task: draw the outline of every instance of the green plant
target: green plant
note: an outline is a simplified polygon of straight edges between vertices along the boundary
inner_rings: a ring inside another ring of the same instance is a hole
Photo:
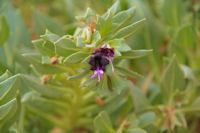
[[[82,28],[78,28],[74,35],[65,35],[61,37],[48,31],[38,40],[33,41],[33,43],[38,52],[24,53],[23,55],[31,65],[31,66],[34,71],[33,76],[25,75],[20,75],[21,82],[25,82],[29,89],[29,91],[23,94],[19,93],[19,95],[24,95],[22,99],[23,104],[22,108],[34,113],[60,127],[67,130],[74,130],[77,128],[86,128],[86,130],[93,130],[92,122],[96,114],[102,110],[103,111],[105,107],[100,107],[93,101],[96,96],[100,95],[107,102],[107,106],[112,103],[109,101],[117,100],[119,95],[124,95],[128,88],[133,88],[132,83],[125,79],[127,75],[139,78],[142,76],[135,72],[123,68],[119,64],[125,59],[132,59],[142,57],[151,53],[151,50],[133,50],[125,43],[124,39],[135,33],[144,23],[144,19],[134,23],[129,22],[135,14],[135,9],[133,8],[120,12],[120,6],[118,1],[103,15],[99,16],[89,8],[84,17],[78,17],[77,19],[86,25]],[[116,132],[111,127],[104,129],[107,125],[96,122],[95,123],[96,130],[100,132]],[[10,83],[11,87],[4,88],[9,92],[13,93],[12,89],[19,89],[12,83]],[[109,55],[99,55],[99,50],[103,50],[102,52],[108,52]],[[112,112],[115,112],[117,108],[115,107],[108,109]],[[125,130],[122,124],[118,132]],[[20,117],[20,122],[23,121],[23,112]],[[91,79],[90,78],[93,69],[94,73],[95,73]],[[36,76],[42,78],[42,82],[36,78]],[[98,93],[92,89],[98,88],[99,93]],[[19,127],[19,130],[22,131],[24,127]],[[111,94],[113,98],[109,99]],[[105,119],[104,117],[98,119]],[[119,115],[117,112],[116,117]],[[3,132],[6,129],[2,129]],[[21,92],[20,88],[18,91]],[[92,54],[92,52],[97,52]],[[106,61],[107,63],[103,65]],[[22,126],[21,123],[18,124]]]
[[[189,1],[183,0],[151,0],[147,1],[143,0],[121,0],[117,1],[104,13],[106,9],[112,2],[112,0],[104,1],[106,0],[76,0],[72,1],[64,0],[40,1],[29,1],[25,0],[13,1],[0,0],[0,105],[0,132],[3,133],[53,133],[57,132],[62,133],[172,133],[198,133],[199,131],[199,80],[199,30],[200,24],[199,17],[200,5],[198,1],[194,0]],[[88,5],[91,5],[84,16],[79,16],[74,19],[74,15],[80,15],[82,8]],[[17,11],[11,6],[15,5],[21,12]],[[31,45],[31,37],[33,41]],[[145,58],[137,59],[141,57]]]

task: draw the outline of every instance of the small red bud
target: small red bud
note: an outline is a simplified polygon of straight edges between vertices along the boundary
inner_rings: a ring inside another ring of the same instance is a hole
[[[58,56],[55,56],[51,58],[51,64],[53,64],[53,65],[57,63],[58,59]]]
[[[100,97],[96,97],[95,100],[99,106],[103,106],[105,103]]]
[[[43,84],[46,84],[47,83],[47,79],[48,81],[51,77],[51,75],[43,75],[41,79]]]

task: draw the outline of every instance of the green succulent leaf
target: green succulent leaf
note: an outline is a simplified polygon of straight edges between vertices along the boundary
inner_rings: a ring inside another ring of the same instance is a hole
[[[60,38],[59,40],[55,42],[55,48],[56,52],[58,55],[66,57],[74,53],[80,51],[76,48],[76,44],[71,40],[67,38]]]
[[[109,15],[107,19],[106,19],[101,16],[97,16],[97,28],[100,34],[103,39],[107,37],[108,35],[112,33],[113,28],[114,28],[112,24],[112,19],[110,15]]]
[[[108,15],[114,16],[116,14],[120,11],[120,2],[117,0],[108,10],[103,16],[104,18],[108,17]]]
[[[127,69],[122,67],[116,66],[115,67],[117,70],[118,71],[122,73],[127,76],[129,76],[135,78],[143,78],[143,76],[139,74],[138,73]]]
[[[0,82],[2,82],[11,76],[11,73],[7,70],[5,73],[0,76]]]
[[[140,116],[139,119],[139,126],[142,127],[148,126],[149,124],[153,123],[153,122],[156,118],[156,116],[154,112],[149,112],[147,113],[146,113]]]
[[[83,16],[77,16],[76,19],[80,21],[84,21],[88,23],[93,21],[91,20],[96,17],[96,13],[90,8],[88,8],[86,12],[85,16],[81,17]],[[93,18],[92,19],[92,17],[93,17]]]
[[[101,112],[96,118],[94,121],[94,124],[95,128],[98,132],[99,133],[115,133],[115,132],[113,128],[112,124],[108,115],[106,112]]]
[[[17,106],[15,105],[17,104],[16,99],[14,99],[12,100],[6,104],[0,106],[0,113],[1,111],[0,115],[0,119],[1,123],[2,121],[7,119],[7,117],[5,116],[9,115],[8,112],[10,111],[11,112],[16,109]]]
[[[7,131],[10,126],[15,122],[14,119],[16,115],[17,109],[17,101],[18,100],[14,99],[5,104],[0,106],[0,132],[5,133],[3,132]]]
[[[58,111],[59,110],[66,110],[66,112],[67,112],[66,103],[64,103],[55,99],[52,99],[41,97],[36,93],[32,93],[30,97],[26,102],[26,104],[29,104],[27,105],[34,107],[32,108],[36,108],[41,111],[49,113],[54,113]]]
[[[137,128],[133,128],[135,129],[127,129],[129,130],[125,133],[147,133],[145,130]]]
[[[4,73],[7,69],[7,68],[4,64],[0,62],[0,75]]]
[[[62,88],[57,87],[49,85],[47,86],[46,84],[46,86],[41,83],[41,81],[33,77],[26,75],[22,75],[22,78],[23,80],[27,85],[30,89],[40,93],[41,94],[45,96],[54,98],[61,97],[64,93],[65,92],[69,91],[67,89],[65,90]]]
[[[40,36],[40,37],[46,41],[48,41],[52,43],[55,43],[60,37],[58,35],[54,34],[47,30],[46,29],[46,33],[45,34]]]
[[[97,84],[97,79],[92,79],[90,78],[86,80],[79,86],[82,87],[87,87],[91,89],[92,89],[96,88],[98,83]]]
[[[177,34],[176,41],[176,43],[180,46],[187,47],[192,46],[195,40],[194,31],[193,31],[191,26],[190,25],[186,25],[186,26],[181,27]]]
[[[121,56],[117,56],[116,59],[122,59],[120,58],[131,59],[140,58],[148,55],[152,53],[152,50],[129,50],[131,51],[121,52]]]
[[[141,29],[144,24],[146,20],[147,19],[143,19],[141,20],[136,22],[123,28],[116,32],[113,36],[113,38],[127,38],[131,36],[136,33],[139,29]]]
[[[127,80],[122,77],[121,77],[117,74],[115,73],[114,72],[110,78],[111,80],[112,88],[110,89],[115,90],[119,95],[121,91],[127,87]]]
[[[114,49],[120,52],[129,51],[132,49],[124,42],[124,39],[115,39],[107,42],[110,46],[111,47],[116,48]]]
[[[149,107],[150,104],[148,100],[141,90],[137,88],[133,85],[131,84],[133,83],[129,83],[130,87],[131,94],[134,104],[135,110],[138,112],[143,110]]]
[[[117,25],[117,29],[119,29],[123,27],[128,23],[129,23],[134,16],[135,14],[135,8],[133,7],[129,9],[128,10],[122,11],[117,14],[113,17],[113,23]]]
[[[79,47],[84,47],[85,45],[85,44],[82,38],[78,36],[77,39],[77,41],[76,46]]]
[[[103,78],[100,83],[98,87],[99,94],[100,96],[104,96],[108,94],[109,90],[108,92],[109,88],[108,81],[108,77],[105,75],[103,75]]]
[[[108,10],[108,12],[112,12],[110,13],[115,14],[121,10],[119,9],[121,9],[119,0],[117,0]]]
[[[26,104],[27,109],[31,112],[35,114],[36,114],[49,122],[50,122],[55,125],[58,125],[60,127],[64,129],[64,128],[68,128],[68,124],[66,127],[66,123],[68,122],[63,123],[64,120],[60,119],[55,116],[55,114],[53,115],[50,113],[49,113],[42,111],[38,110],[38,108],[35,108],[31,106],[27,105]]]
[[[49,42],[45,42],[41,39],[37,40],[32,41],[33,44],[39,53],[46,56],[55,56],[55,50],[53,49],[55,49],[53,44]]]
[[[90,72],[89,70],[85,70],[79,73],[79,74],[68,77],[68,80],[75,80],[81,78],[86,75]]]
[[[78,63],[85,59],[85,58],[89,56],[89,53],[84,52],[80,51],[78,52],[77,52],[67,57],[64,62],[73,63]]]
[[[9,27],[7,23],[6,19],[3,15],[1,18],[1,20],[0,25],[1,23],[0,28],[0,46],[4,44],[7,40],[10,34]]]
[[[183,72],[180,66],[179,65],[177,60],[175,56],[173,56],[164,72],[162,76],[162,81],[163,91],[164,95],[169,96],[167,97],[171,96],[174,91],[175,93],[175,90],[183,90],[185,85],[184,73]]]
[[[16,129],[9,129],[8,133],[18,133],[20,132]]]
[[[100,35],[99,31],[96,31],[92,36],[92,42],[90,43],[95,44],[97,43],[95,42],[97,42],[101,39],[101,35]]]
[[[29,62],[31,62],[31,66],[35,68],[37,72],[41,73],[42,74],[51,74],[62,73],[69,72],[72,70],[68,68],[70,67],[68,67],[60,64],[54,64],[56,65],[50,64],[42,64],[41,62],[42,60],[38,54],[32,53],[28,53],[30,54],[24,54],[24,56],[27,60],[28,59]]]
[[[20,76],[21,75],[16,75],[11,77],[10,77],[7,79],[1,82],[0,83],[0,87],[1,91],[0,92],[0,105],[4,104],[16,97],[19,85],[18,83],[20,82],[18,81]]]

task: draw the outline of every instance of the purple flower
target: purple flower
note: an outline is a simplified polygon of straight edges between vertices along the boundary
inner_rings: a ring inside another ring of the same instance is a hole
[[[100,54],[100,55],[108,57],[110,60],[112,68],[113,73],[114,71],[113,63],[111,62],[113,62],[114,52],[114,48],[110,48],[108,45],[104,45],[103,47],[95,49],[93,53],[91,53],[95,55],[96,54]]]
[[[95,71],[94,72],[94,73],[91,77],[91,78],[95,78],[98,77],[98,81],[99,83],[102,78],[102,76],[105,71],[105,67],[108,63],[109,65],[109,60],[105,57],[99,54],[95,54],[95,55],[90,57],[89,62],[89,63],[91,66],[91,70]]]
[[[113,58],[114,54],[114,48],[109,48],[108,45],[105,45],[101,48],[99,48],[95,49],[93,53],[92,52],[93,55],[98,54],[103,55],[101,56],[105,56],[111,59]]]
[[[91,53],[95,56],[91,56],[89,60],[89,64],[91,65],[91,70],[95,71],[94,72],[94,73],[91,77],[91,78],[95,78],[98,77],[98,81],[99,83],[102,78],[102,76],[105,71],[105,66],[110,62],[112,66],[112,71],[114,71],[114,68],[112,63],[114,54],[114,48],[109,48],[108,45],[104,45],[103,47],[95,49],[93,53]]]

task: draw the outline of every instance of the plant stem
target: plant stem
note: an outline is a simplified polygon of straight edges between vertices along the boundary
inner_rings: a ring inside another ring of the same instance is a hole
[[[24,117],[25,111],[23,103],[21,106],[21,110],[19,118],[19,122],[18,126],[20,133],[23,133],[24,126],[23,128],[24,122]]]

